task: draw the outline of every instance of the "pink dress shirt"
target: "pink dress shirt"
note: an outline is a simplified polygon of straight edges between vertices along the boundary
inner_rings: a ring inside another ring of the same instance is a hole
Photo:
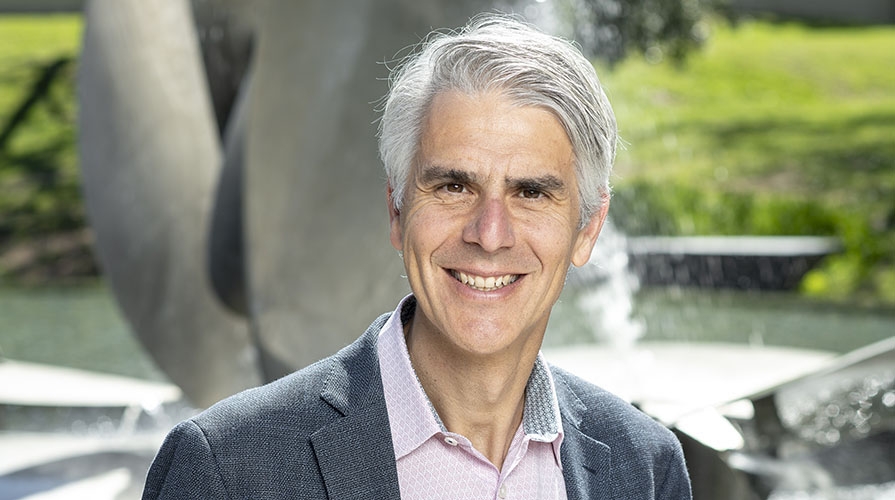
[[[522,422],[511,443],[503,468],[499,470],[462,435],[450,432],[446,429],[423,389],[412,367],[404,338],[402,321],[411,319],[415,306],[415,299],[410,295],[404,298],[380,332],[377,349],[395,454],[402,500],[428,499],[473,500],[496,499],[566,500],[566,494],[560,454],[563,431],[552,374],[539,353],[527,385]]]

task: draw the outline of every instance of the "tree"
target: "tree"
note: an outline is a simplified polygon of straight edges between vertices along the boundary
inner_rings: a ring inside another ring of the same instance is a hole
[[[679,62],[683,60],[688,52],[705,41],[708,35],[708,16],[721,7],[721,0],[556,0],[551,9],[550,29],[577,40],[589,55],[613,64],[624,58],[630,49],[643,54],[649,61],[657,62],[667,58]]]

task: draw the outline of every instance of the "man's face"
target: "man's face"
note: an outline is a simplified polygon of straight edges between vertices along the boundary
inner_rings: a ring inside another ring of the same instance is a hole
[[[407,277],[418,302],[412,335],[429,335],[448,349],[468,355],[488,355],[521,348],[528,352],[539,349],[550,312],[561,291],[570,262],[580,266],[588,260],[609,204],[579,231],[579,201],[572,146],[558,119],[543,108],[514,106],[507,97],[495,93],[473,96],[448,91],[435,97],[422,132],[419,153],[408,181],[404,203],[400,213],[392,211],[390,231],[392,244],[403,253]]]

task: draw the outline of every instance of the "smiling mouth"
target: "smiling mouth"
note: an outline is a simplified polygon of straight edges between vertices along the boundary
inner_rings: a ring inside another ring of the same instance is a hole
[[[521,275],[509,275],[485,277],[471,275],[451,269],[450,273],[456,279],[469,287],[479,291],[492,291],[497,290],[515,282]]]

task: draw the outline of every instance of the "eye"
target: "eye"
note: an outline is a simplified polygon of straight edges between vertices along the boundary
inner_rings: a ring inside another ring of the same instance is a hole
[[[544,196],[544,193],[540,190],[532,188],[528,188],[521,191],[520,196],[526,199],[538,199]]]
[[[450,183],[443,186],[442,185],[442,189],[448,192],[457,194],[462,193],[466,190],[463,184],[455,183]]]

